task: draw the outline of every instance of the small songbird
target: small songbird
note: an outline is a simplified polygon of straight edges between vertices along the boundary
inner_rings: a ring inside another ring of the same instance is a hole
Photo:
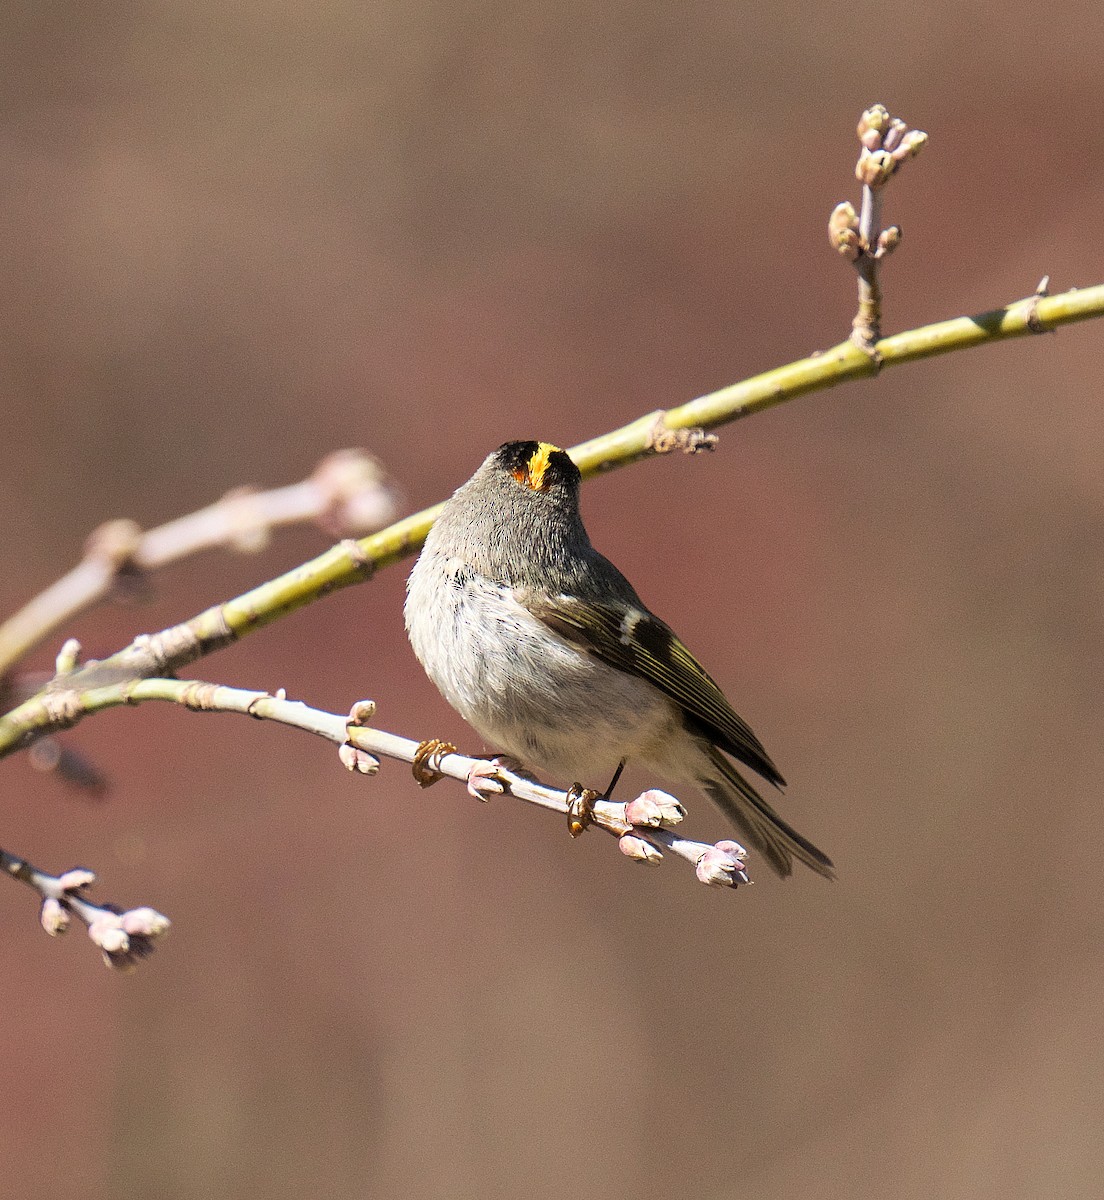
[[[732,708],[719,688],[667,624],[651,613],[619,570],[592,547],[579,513],[580,472],[566,452],[548,443],[521,441],[501,445],[445,504],[408,579],[405,623],[415,654],[444,697],[492,746],[559,780],[605,780],[628,760],[679,784],[694,784],[709,797],[780,876],[789,875],[794,857],[827,878],[835,877],[831,860],[783,820],[730,761],[729,755],[778,787],[785,782],[755,734]]]

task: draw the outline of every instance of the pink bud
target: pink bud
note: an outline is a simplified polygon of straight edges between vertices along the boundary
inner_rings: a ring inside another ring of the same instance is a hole
[[[676,798],[658,789],[650,789],[625,805],[625,820],[632,826],[654,828],[668,827],[678,823],[684,819],[686,811]]]
[[[637,861],[644,862],[653,866],[658,866],[663,858],[660,850],[644,839],[629,832],[620,838],[618,844],[621,852]]]
[[[380,761],[369,753],[347,742],[341,745],[338,752],[340,761],[349,771],[362,774],[372,775],[378,772],[380,767]]]
[[[745,852],[736,842],[725,841],[708,848],[697,862],[696,873],[700,881],[711,886],[735,887],[739,884],[749,882],[742,858]]]
[[[66,932],[70,923],[70,915],[63,905],[56,898],[48,897],[43,902],[40,913],[40,921],[44,930],[52,936],[58,936]]]

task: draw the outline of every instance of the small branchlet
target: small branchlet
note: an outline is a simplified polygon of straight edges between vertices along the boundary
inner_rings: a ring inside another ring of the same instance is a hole
[[[212,505],[146,531],[130,519],[111,520],[100,525],[87,538],[81,563],[0,626],[0,713],[7,712],[39,690],[27,690],[12,669],[23,656],[65,623],[101,602],[148,597],[153,572],[171,562],[219,545],[244,554],[263,550],[276,527],[311,522],[333,537],[350,539],[380,527],[393,517],[398,503],[396,492],[378,461],[361,449],[344,449],[328,455],[305,481],[265,491],[250,487],[235,488]],[[121,676],[148,676],[166,672],[189,660],[200,643],[190,626],[184,624],[154,637],[138,637],[121,661],[100,667],[93,662],[81,667],[81,647],[73,638],[65,642],[56,658],[56,675],[49,685],[55,694],[40,709],[58,716],[58,729],[78,718],[63,706],[67,680],[87,691],[97,682],[111,683]],[[106,790],[107,779],[92,763],[57,739],[35,743],[33,765],[94,796]],[[211,647],[221,641],[216,632]]]
[[[351,718],[347,725],[350,740],[343,748],[342,761],[352,770],[346,751],[369,749],[376,755],[412,762],[419,783],[425,775],[431,783],[446,776],[466,783],[470,794],[481,801],[505,794],[567,816],[572,837],[594,825],[618,838],[619,850],[631,859],[657,867],[667,851],[693,864],[699,880],[712,886],[734,886],[749,882],[743,860],[747,853],[735,842],[725,841],[713,845],[680,837],[670,831],[686,817],[686,809],[674,796],[654,788],[625,803],[616,802],[576,785],[565,792],[546,787],[509,758],[475,759],[459,754],[451,744],[433,738],[417,744],[365,726]]]
[[[902,119],[891,116],[883,105],[876,104],[862,114],[856,131],[861,147],[855,173],[863,188],[861,210],[858,214],[848,201],[837,205],[829,219],[829,241],[834,250],[854,265],[858,275],[858,310],[852,324],[852,341],[877,361],[876,345],[881,336],[881,294],[877,265],[900,244],[902,233],[899,226],[882,227],[881,208],[884,187],[907,161],[917,155],[928,140],[926,132],[910,129]]]
[[[383,757],[411,763],[423,787],[445,776],[467,785],[470,794],[483,801],[497,795],[507,795],[569,817],[577,834],[594,825],[617,838],[622,854],[656,866],[668,852],[689,862],[703,883],[733,887],[747,881],[742,850],[734,843],[709,844],[676,836],[672,831],[687,815],[679,799],[653,788],[624,803],[577,787],[564,791],[546,787],[509,758],[478,759],[459,754],[451,744],[434,738],[418,743],[375,728],[376,704],[370,700],[357,701],[345,716],[319,710],[297,701],[289,701],[282,689],[273,694],[172,678],[125,678],[120,675],[109,683],[98,679],[93,693],[86,693],[68,676],[69,691],[55,698],[65,703],[72,722],[91,710],[155,700],[172,702],[192,711],[234,713],[298,728],[337,744],[342,765],[356,774],[377,774]],[[92,872],[76,871],[55,879],[0,850],[0,867],[37,889],[44,901],[41,917],[44,928],[55,934],[63,932],[76,914],[113,968],[130,969],[168,929],[168,920],[147,907],[122,912],[113,906],[94,906],[83,893],[93,880]]]
[[[90,938],[101,950],[105,963],[114,969],[126,972],[133,970],[141,959],[148,957],[170,929],[169,919],[147,905],[124,911],[112,905],[97,905],[87,899],[86,891],[95,881],[95,873],[84,868],[74,868],[56,877],[40,870],[25,860],[0,849],[0,867],[12,877],[28,885],[41,896],[40,922],[44,930],[52,936],[59,936],[67,932],[74,916],[83,923]]]
[[[0,681],[9,676],[14,665],[41,641],[83,612],[107,600],[143,598],[150,592],[152,573],[172,562],[218,546],[244,553],[254,553],[266,547],[275,528],[312,522],[333,538],[359,537],[388,523],[398,508],[397,493],[378,461],[361,449],[345,449],[326,456],[307,480],[266,491],[246,486],[233,489],[215,503],[145,532],[131,519],[112,520],[101,525],[87,538],[82,562],[0,625]]]

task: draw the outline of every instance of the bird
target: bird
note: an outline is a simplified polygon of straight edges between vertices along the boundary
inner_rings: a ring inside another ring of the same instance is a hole
[[[711,800],[779,876],[789,876],[795,859],[825,878],[834,878],[833,861],[776,813],[740,768],[747,768],[779,789],[786,782],[756,735],[671,627],[647,608],[625,576],[591,544],[580,513],[581,472],[566,451],[550,443],[523,439],[502,444],[445,503],[409,576],[404,609],[405,626],[416,657],[445,699],[492,747],[534,770],[564,780],[599,779],[631,762],[676,784],[695,786]]]

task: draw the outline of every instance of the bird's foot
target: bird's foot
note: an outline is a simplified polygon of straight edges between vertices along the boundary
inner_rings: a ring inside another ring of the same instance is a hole
[[[427,739],[419,744],[412,760],[412,773],[420,788],[426,788],[443,778],[439,768],[441,759],[449,754],[456,753],[456,747],[449,742],[437,739]]]
[[[475,760],[469,770],[467,780],[467,790],[473,798],[486,802],[490,796],[502,794],[505,789],[502,781],[499,777],[499,771],[504,769],[517,773],[523,773],[523,766],[518,760],[508,755],[497,755],[489,759],[484,758]]]
[[[567,814],[569,834],[574,838],[580,836],[594,820],[594,803],[602,798],[600,794],[577,783],[573,783],[567,793],[568,810]]]

